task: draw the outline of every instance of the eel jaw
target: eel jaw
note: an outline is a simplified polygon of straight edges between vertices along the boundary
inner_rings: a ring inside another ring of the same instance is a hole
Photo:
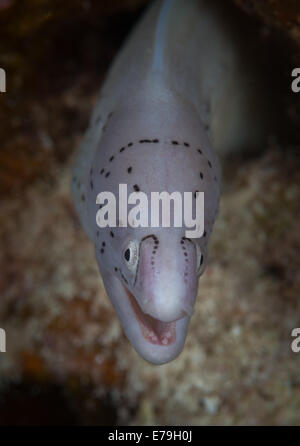
[[[132,309],[137,320],[139,324],[141,332],[145,340],[155,345],[168,346],[176,342],[176,325],[177,321],[167,322],[163,322],[143,312],[140,307],[137,301],[133,295],[124,284],[122,284],[125,292],[127,296]]]
[[[119,277],[103,272],[103,278],[106,291],[122,325],[125,334],[135,351],[146,361],[154,365],[160,365],[165,364],[175,359],[181,352],[184,346],[190,319],[189,315],[172,322],[161,322],[148,315],[144,314],[137,302],[136,299],[126,287]],[[157,340],[149,335],[149,331],[153,332],[157,336]],[[171,337],[168,338],[165,334],[171,331]],[[166,336],[167,339],[167,344],[162,343]]]

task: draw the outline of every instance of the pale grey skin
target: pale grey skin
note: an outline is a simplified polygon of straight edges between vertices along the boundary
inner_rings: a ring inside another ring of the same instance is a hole
[[[89,128],[80,147],[74,164],[72,188],[74,203],[84,229],[95,246],[96,256],[107,293],[118,315],[126,335],[138,353],[146,360],[154,364],[162,364],[173,360],[183,348],[198,288],[198,278],[206,268],[208,242],[218,210],[220,183],[220,171],[212,147],[219,153],[225,153],[238,147],[256,145],[261,141],[262,117],[252,116],[252,127],[249,133],[249,112],[253,105],[253,82],[240,73],[241,48],[223,17],[222,11],[214,7],[213,0],[166,0],[154,2],[140,21],[111,67],[92,116]],[[120,182],[128,184],[128,193],[133,192],[136,184],[142,192],[204,191],[205,197],[205,233],[201,238],[188,240],[184,238],[186,228],[98,228],[96,222],[96,195],[102,191],[112,191],[117,197]]]

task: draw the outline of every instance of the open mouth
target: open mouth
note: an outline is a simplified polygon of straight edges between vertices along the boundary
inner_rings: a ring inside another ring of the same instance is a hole
[[[170,322],[163,322],[158,320],[147,314],[143,313],[140,307],[135,298],[126,287],[122,284],[125,290],[132,308],[138,321],[143,335],[146,340],[151,343],[156,345],[167,346],[174,343],[176,339],[176,321]]]

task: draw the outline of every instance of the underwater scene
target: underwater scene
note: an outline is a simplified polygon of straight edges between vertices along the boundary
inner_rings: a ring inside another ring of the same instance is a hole
[[[0,0],[0,425],[145,426],[300,426],[300,2],[296,0],[102,0]]]

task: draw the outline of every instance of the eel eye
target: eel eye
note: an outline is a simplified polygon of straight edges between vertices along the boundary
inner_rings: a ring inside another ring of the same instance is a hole
[[[131,253],[129,248],[127,248],[124,254],[124,257],[127,262],[130,260],[130,255]]]
[[[125,259],[128,269],[134,272],[136,268],[138,259],[138,242],[134,240],[133,241],[129,241],[128,245],[126,247],[123,252],[124,259]]]

